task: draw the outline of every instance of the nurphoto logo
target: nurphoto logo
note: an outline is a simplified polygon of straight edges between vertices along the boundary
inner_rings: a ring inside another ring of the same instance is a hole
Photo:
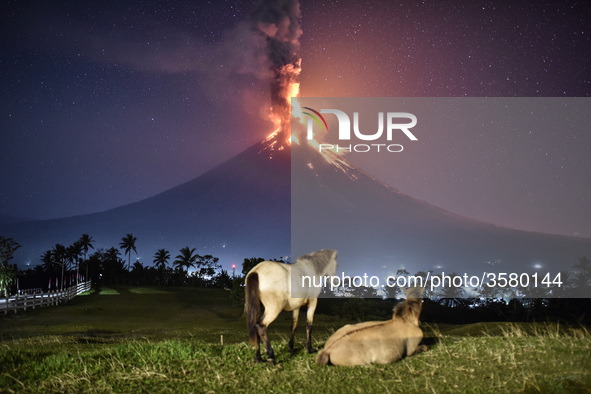
[[[413,114],[405,112],[378,112],[378,127],[376,132],[364,132],[360,130],[359,121],[360,117],[359,112],[353,112],[353,137],[351,131],[351,119],[344,111],[336,109],[322,109],[318,111],[308,107],[303,107],[303,114],[308,116],[307,123],[307,140],[314,140],[314,132],[315,124],[317,124],[320,131],[327,133],[329,130],[327,122],[322,114],[331,114],[336,116],[338,123],[338,134],[339,144],[322,143],[317,145],[320,152],[324,150],[333,150],[336,152],[358,152],[362,153],[367,152],[403,152],[403,145],[396,143],[390,143],[399,136],[403,135],[412,141],[418,141],[417,137],[409,130],[417,125],[417,117]],[[372,141],[372,143],[347,144],[347,142],[351,142],[353,138],[362,141]],[[384,141],[384,136],[387,143],[380,143],[380,141]]]

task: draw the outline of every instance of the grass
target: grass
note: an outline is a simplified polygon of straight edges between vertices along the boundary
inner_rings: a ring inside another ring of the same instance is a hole
[[[68,304],[0,317],[0,392],[11,392],[327,392],[591,392],[591,334],[586,327],[565,327],[554,324],[488,324],[423,326],[431,350],[394,364],[351,368],[317,367],[314,356],[303,351],[304,331],[301,327],[296,342],[300,350],[292,357],[287,351],[290,314],[284,313],[271,327],[270,334],[277,356],[278,365],[258,364],[254,362],[254,351],[246,342],[246,332],[241,305],[232,305],[226,293],[220,290],[182,289],[117,288],[107,292],[108,296],[95,292],[84,297],[77,297]],[[332,332],[347,322],[328,316],[316,315],[314,336],[319,348]]]

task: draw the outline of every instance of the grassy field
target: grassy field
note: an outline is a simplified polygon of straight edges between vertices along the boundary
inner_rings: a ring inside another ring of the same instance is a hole
[[[227,293],[220,290],[184,288],[174,289],[116,288],[79,296],[67,304],[56,307],[31,310],[14,315],[0,316],[0,392],[348,392],[591,392],[591,334],[586,327],[565,327],[554,324],[477,324],[458,326],[423,326],[431,350],[394,364],[351,368],[317,367],[314,356],[303,351],[305,331],[302,327],[296,339],[297,354],[290,356],[286,349],[291,314],[282,314],[270,328],[270,337],[276,350],[278,365],[254,363],[254,351],[246,342],[247,338],[241,305],[232,305]],[[316,346],[320,348],[331,333],[347,322],[330,316],[316,315],[314,335]]]

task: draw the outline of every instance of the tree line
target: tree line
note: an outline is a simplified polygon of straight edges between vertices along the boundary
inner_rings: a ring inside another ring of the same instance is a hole
[[[82,280],[91,280],[94,286],[110,285],[179,286],[217,287],[229,290],[232,300],[237,304],[244,303],[244,276],[264,258],[244,258],[241,272],[230,274],[221,268],[218,258],[211,255],[198,255],[195,248],[187,246],[180,249],[174,258],[168,249],[160,249],[154,254],[151,267],[139,261],[132,263],[132,252],[137,255],[136,243],[137,239],[133,234],[125,234],[117,247],[95,249],[95,242],[90,234],[82,234],[80,238],[69,246],[57,244],[40,256],[40,264],[31,269],[21,270],[8,262],[20,245],[12,239],[0,236],[0,291],[4,294],[16,288],[15,284],[20,278],[20,288],[59,289]],[[513,321],[542,319],[552,317],[574,321],[591,322],[591,299],[586,292],[591,288],[591,261],[586,257],[580,257],[573,270],[560,272],[560,285],[546,286],[514,286],[505,289],[484,287],[470,289],[453,286],[442,287],[432,293],[427,282],[424,308],[435,321],[464,322],[471,321],[502,320]],[[397,286],[385,287],[383,294],[373,287],[341,287],[334,292],[325,288],[323,297],[329,297],[319,304],[319,312],[361,320],[371,317],[385,317],[390,313],[392,305],[400,299],[402,292]],[[437,273],[420,271],[414,275],[433,280]],[[398,270],[395,276],[410,276],[406,270]],[[447,274],[453,278],[459,274]]]
[[[168,249],[159,249],[152,258],[152,265],[148,266],[138,260],[132,263],[132,253],[137,256],[136,237],[130,233],[123,236],[117,247],[95,249],[95,240],[88,234],[82,234],[80,238],[68,246],[58,243],[40,256],[40,264],[27,270],[19,270],[16,264],[8,264],[20,245],[12,239],[0,236],[0,292],[7,293],[9,289],[17,287],[23,288],[62,289],[76,282],[90,280],[96,285],[142,285],[175,286],[183,285],[232,287],[232,279],[226,270],[222,270],[218,258],[211,255],[199,255],[195,249],[188,246],[181,248],[174,258]]]

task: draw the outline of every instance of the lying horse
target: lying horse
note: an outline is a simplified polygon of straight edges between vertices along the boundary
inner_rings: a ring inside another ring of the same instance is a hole
[[[425,345],[418,346],[423,337],[423,333],[419,326],[419,317],[422,306],[421,296],[424,288],[412,288],[407,291],[403,289],[408,298],[395,307],[392,320],[381,322],[367,322],[345,326],[336,331],[327,341],[324,348],[318,355],[316,361],[318,365],[344,365],[351,366],[355,365],[384,364],[395,362],[405,357],[418,353],[427,349]]]
[[[251,342],[257,344],[256,361],[261,362],[260,344],[261,338],[265,345],[269,362],[274,363],[274,352],[266,333],[267,328],[283,310],[288,311],[293,311],[291,335],[289,343],[289,351],[293,352],[294,336],[298,320],[300,307],[307,305],[307,349],[310,354],[314,352],[311,343],[311,333],[314,313],[317,305],[317,300],[322,288],[318,287],[300,288],[303,277],[335,276],[337,264],[337,252],[332,250],[322,250],[298,258],[295,264],[286,264],[269,261],[263,261],[253,268],[247,275],[245,281],[246,287],[245,294],[246,298],[245,311],[247,318],[247,325]],[[264,307],[264,313],[261,314],[261,302]],[[292,295],[292,280],[294,285],[294,293]],[[296,294],[297,298],[291,296]]]

